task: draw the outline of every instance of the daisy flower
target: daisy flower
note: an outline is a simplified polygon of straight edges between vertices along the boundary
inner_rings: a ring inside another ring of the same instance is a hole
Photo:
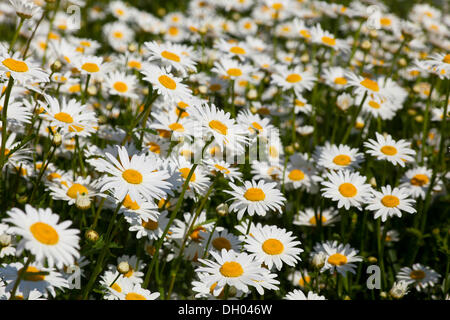
[[[297,95],[301,95],[304,90],[311,90],[313,86],[316,79],[311,73],[307,71],[303,71],[300,66],[297,66],[293,69],[288,69],[285,67],[280,67],[272,76],[272,81],[270,82],[286,91],[293,89]]]
[[[166,99],[174,101],[180,101],[191,98],[191,92],[187,85],[181,83],[182,79],[174,76],[165,68],[161,68],[154,65],[148,63],[144,63],[140,71],[144,76],[144,80],[152,84],[155,90]]]
[[[49,186],[50,192],[51,190],[51,195],[54,199],[68,201],[68,205],[74,205],[79,195],[84,195],[90,198],[100,195],[96,191],[91,181],[90,175],[85,178],[79,175],[75,180],[69,179],[64,180],[64,183],[58,183],[60,182],[53,183]]]
[[[137,86],[137,78],[133,75],[127,75],[123,72],[115,71],[117,72],[110,73],[106,75],[104,81],[109,94],[132,99],[137,99],[138,95],[134,92]]]
[[[293,241],[297,238],[292,235],[292,231],[288,232],[284,229],[279,228],[275,226],[263,226],[259,225],[254,229],[252,230],[252,234],[246,237],[244,248],[258,261],[265,264],[270,270],[274,264],[279,271],[281,269],[284,263],[292,267],[296,265],[297,261],[301,260],[299,256],[304,250],[297,246],[300,245],[300,241]]]
[[[217,283],[213,283],[212,285],[207,285],[206,282],[210,277],[208,273],[200,272],[195,273],[199,281],[192,281],[192,289],[195,293],[195,298],[206,298],[209,300],[224,300],[225,288],[221,287],[217,288]],[[229,300],[235,300],[242,297],[245,293],[230,286],[228,296]]]
[[[216,48],[221,51],[232,57],[236,57],[242,60],[250,55],[251,53],[249,49],[245,43],[241,43],[236,41],[226,41],[223,39],[221,37],[215,45]]]
[[[411,206],[415,204],[415,199],[409,199],[410,194],[407,189],[403,188],[393,188],[389,185],[381,187],[381,192],[374,190],[372,191],[373,195],[371,199],[367,201],[368,206],[365,208],[375,212],[374,219],[381,217],[381,221],[384,222],[386,221],[387,217],[392,217],[396,215],[401,218],[401,211],[405,211],[412,214],[417,211]]]
[[[99,282],[103,287],[107,289],[107,292],[105,292],[103,298],[107,300],[119,300],[119,296],[123,289],[125,282],[131,282],[129,279],[122,276],[119,276],[119,272],[117,271],[106,270],[102,275]]]
[[[412,149],[408,148],[410,145],[410,143],[403,139],[396,141],[392,139],[391,135],[384,136],[376,132],[376,136],[377,140],[371,139],[370,138],[368,142],[364,142],[364,146],[370,149],[366,152],[377,158],[377,160],[387,160],[395,165],[405,166],[405,162],[410,162],[414,161],[413,156],[417,153]]]
[[[326,84],[336,90],[344,90],[348,82],[345,76],[345,70],[341,67],[331,67],[326,69],[323,72],[323,77],[325,81]]]
[[[358,250],[351,248],[349,244],[340,244],[336,241],[328,241],[324,243],[319,243],[314,246],[314,253],[322,252],[326,255],[325,262],[324,266],[322,267],[321,272],[324,272],[328,270],[332,273],[336,271],[345,277],[347,272],[352,272],[350,273],[356,274],[355,267],[357,266],[353,263],[362,261],[362,257],[357,256]]]
[[[199,165],[195,169],[189,181],[188,185],[187,196],[193,198],[195,197],[195,193],[198,194],[204,194],[209,186],[210,181],[203,167]],[[179,191],[181,192],[182,187],[189,175],[190,170],[192,169],[193,165],[190,161],[187,161],[184,157],[180,157],[175,161],[176,165],[179,176],[181,180],[179,186]]]
[[[204,232],[205,231],[200,231],[201,238],[203,239],[202,244],[203,248],[208,248],[208,251],[214,251],[220,253],[224,249],[229,250],[233,250],[237,252],[241,250],[241,243],[238,237],[229,232],[225,229],[218,231],[217,229],[212,232],[212,234]],[[209,247],[208,245],[209,242]]]
[[[382,81],[373,80],[366,77],[363,77],[355,74],[352,72],[348,71],[344,73],[348,82],[347,87],[353,87],[353,93],[359,96],[363,96],[366,94],[370,97],[377,101],[382,101],[385,99],[392,99],[390,100],[396,99],[381,85]]]
[[[217,253],[213,251],[210,252],[215,261],[211,260],[198,259],[199,262],[204,265],[196,269],[196,272],[204,272],[208,274],[208,276],[205,280],[206,286],[212,286],[215,282],[217,284],[214,290],[221,291],[226,284],[244,292],[249,292],[249,286],[255,286],[254,280],[263,280],[260,263],[247,254],[245,253],[238,253],[232,250],[222,249],[221,253]]]
[[[332,225],[336,221],[340,220],[340,218],[338,210],[329,209],[325,209],[320,213],[319,211],[316,216],[315,211],[311,208],[307,208],[303,211],[299,211],[299,213],[294,216],[293,224],[303,226],[301,225],[315,227],[319,226],[317,220],[321,221],[322,226]]]
[[[34,62],[30,59],[23,60],[20,56],[20,52],[17,52],[12,55],[9,54],[6,49],[2,48],[0,44],[0,76],[5,76],[12,77],[16,81],[20,83],[41,82],[49,82],[49,78],[46,72],[40,68],[36,66]]]
[[[77,60],[73,62],[74,66],[84,75],[88,75],[93,77],[93,79],[99,79],[103,75],[111,70],[111,64],[105,63],[103,58],[91,55],[85,55],[81,56],[77,56]]]
[[[19,141],[15,141],[17,136],[16,132],[12,132],[8,137],[5,143],[5,149],[4,153],[5,153],[3,161],[5,161],[5,165],[16,167],[18,163],[27,162],[31,160],[31,156],[30,155],[31,149],[27,148],[22,148],[17,150],[13,153],[10,152],[18,147],[22,143]],[[0,135],[0,143],[2,142],[2,138]]]
[[[245,181],[243,186],[238,186],[230,182],[229,184],[233,191],[225,190],[225,192],[233,196],[229,201],[233,201],[230,207],[230,211],[237,211],[237,217],[240,221],[246,211],[252,217],[255,213],[261,216],[265,216],[268,211],[276,211],[281,213],[282,207],[286,199],[276,187],[278,183],[267,183],[262,180],[258,182],[254,181]]]
[[[196,124],[188,118],[183,118],[179,117],[174,113],[154,113],[152,118],[156,119],[147,126],[150,128],[158,130],[160,132],[169,132],[172,141],[184,141],[184,138],[191,140],[191,136],[193,135],[195,126]]]
[[[340,170],[344,169],[353,170],[359,168],[359,164],[363,161],[364,158],[362,153],[359,153],[357,148],[352,148],[346,145],[334,145],[326,144],[324,147],[320,148],[318,160],[318,165],[324,168],[332,170]]]
[[[54,214],[50,208],[44,209],[40,208],[36,209],[27,204],[25,207],[25,212],[15,207],[8,212],[9,218],[3,220],[13,225],[10,230],[14,233],[23,237],[16,248],[19,255],[25,249],[29,250],[35,256],[35,260],[42,262],[46,259],[49,266],[52,267],[55,265],[60,268],[64,265],[69,265],[74,263],[74,258],[79,258],[79,237],[77,236],[79,230],[67,228],[71,225],[71,221],[65,221],[58,224],[59,214]]]
[[[247,77],[253,72],[253,68],[249,65],[240,63],[235,60],[228,58],[224,57],[214,63],[214,67],[210,70],[227,79],[234,80],[238,79],[242,77]]]
[[[156,300],[160,295],[160,293],[158,292],[151,293],[149,290],[142,288],[140,284],[134,284],[130,282],[126,282],[123,284],[122,291],[118,296],[119,296],[119,300]]]
[[[342,51],[349,51],[350,47],[349,46],[345,40],[338,39],[330,32],[322,29],[321,25],[319,24],[318,24],[311,28],[311,39],[313,43],[317,43],[322,45],[333,49],[337,51],[339,50]]]
[[[234,183],[236,181],[234,180],[242,181],[242,173],[240,172],[238,167],[232,167],[231,165],[226,162],[222,160],[212,159],[207,159],[209,160],[204,160],[204,162],[208,167],[208,168],[215,177],[218,173],[222,173],[223,177],[229,180]]]
[[[37,14],[42,11],[41,7],[40,7],[33,2],[32,1],[24,0],[9,0],[10,3],[13,7],[16,13],[20,18],[25,19],[29,19],[36,15]]]
[[[418,263],[412,265],[412,268],[406,267],[401,268],[399,272],[396,276],[397,280],[401,281],[405,281],[408,286],[410,285],[414,287],[417,291],[421,291],[429,287],[433,287],[438,282],[441,275],[434,270],[427,266]]]
[[[302,291],[298,289],[296,289],[292,290],[294,291],[288,292],[284,298],[286,300],[326,300],[324,296],[321,296],[311,291],[310,290],[306,296]]]
[[[288,275],[288,280],[290,280],[293,286],[296,286],[305,287],[305,285],[309,285],[311,282],[311,276],[308,274],[307,270],[301,270],[303,271],[297,270],[296,270]]]
[[[250,135],[259,135],[266,136],[274,126],[270,124],[270,119],[266,118],[261,118],[260,115],[251,113],[251,110],[243,110],[238,113],[236,120],[242,126],[247,128]]]
[[[166,42],[162,44],[158,44],[155,40],[150,42],[144,42],[145,47],[149,50],[149,61],[158,60],[162,61],[164,65],[172,67],[182,73],[180,74],[186,75],[188,70],[196,71],[195,63],[187,54],[183,46],[177,44],[173,44],[169,42]]]
[[[56,98],[46,95],[45,98],[49,105],[48,107],[44,107],[45,113],[41,113],[40,117],[50,122],[50,126],[55,126],[62,129],[62,133],[71,136],[79,135],[80,136],[85,137],[96,131],[97,127],[97,118],[94,112],[89,112],[87,106],[80,103],[76,100],[72,99],[67,102],[66,98],[64,96],[61,104]]]
[[[49,294],[53,297],[56,297],[56,289],[64,290],[64,288],[69,288],[69,283],[62,275],[53,268],[48,268],[36,263],[30,263],[26,270],[17,288],[16,295],[19,291],[22,295],[27,296],[33,291],[37,291],[47,298]],[[0,268],[0,276],[6,284],[6,291],[11,292],[20,273],[22,273],[24,268],[23,264],[19,262],[14,262]]]
[[[169,218],[167,218],[167,211],[162,211],[156,219],[152,219],[150,218],[145,221],[138,218],[129,218],[128,216],[126,220],[130,223],[129,231],[136,232],[136,238],[140,239],[144,237],[148,237],[148,239],[159,239],[162,235],[169,221]]]
[[[338,208],[345,207],[346,211],[352,206],[354,206],[361,210],[361,206],[367,199],[370,196],[371,186],[365,183],[367,177],[362,176],[358,173],[347,170],[338,170],[340,171],[327,173],[326,176],[329,181],[323,181],[321,185],[326,186],[321,189],[323,193],[322,196],[326,198],[330,198],[334,201],[338,201]]]
[[[108,173],[111,176],[105,176],[101,178],[99,182],[100,192],[111,191],[119,201],[124,200],[127,194],[130,196],[131,201],[135,201],[139,204],[145,200],[150,201],[162,198],[167,195],[167,190],[171,187],[170,183],[166,181],[169,177],[168,172],[163,170],[157,170],[154,163],[150,162],[148,158],[144,155],[134,155],[130,158],[125,147],[121,146],[116,146],[118,151],[118,160],[108,152],[105,155],[108,160],[99,158],[94,164],[97,171]]]
[[[305,188],[309,191],[314,184],[313,175],[317,172],[313,164],[307,159],[307,155],[296,153],[289,157],[289,162],[286,167],[285,172],[284,181],[286,185],[289,189],[294,189]]]
[[[127,262],[129,266],[129,271],[121,276],[125,277],[130,282],[138,284],[143,282],[144,273],[141,271],[145,268],[146,264],[139,260],[136,256],[123,255],[117,258],[117,264],[113,265],[111,264],[107,266],[110,271],[116,271],[116,276],[118,275],[117,266],[122,262]]]
[[[432,170],[425,167],[418,167],[406,171],[400,181],[400,188],[407,188],[408,190],[414,198],[420,198],[425,199],[426,194],[430,185],[432,174]]]
[[[13,244],[14,239],[12,238],[14,237],[9,230],[10,227],[6,224],[0,223],[0,259],[6,256],[14,256],[16,252],[16,250]]]

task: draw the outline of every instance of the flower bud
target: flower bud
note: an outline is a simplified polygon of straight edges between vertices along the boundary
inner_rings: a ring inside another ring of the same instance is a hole
[[[58,60],[56,60],[51,66],[51,68],[52,72],[56,72],[55,73],[60,71],[62,67],[62,63]]]
[[[222,203],[216,207],[216,211],[219,216],[223,217],[227,215],[229,211],[229,208],[227,204],[226,203]]]
[[[324,265],[325,264],[326,256],[323,252],[319,252],[313,256],[312,261],[313,266],[317,269],[321,269]]]
[[[10,245],[11,243],[11,236],[5,233],[1,234],[0,235],[0,248],[2,247],[6,247]]]
[[[368,257],[368,262],[372,264],[378,263],[377,262],[377,258],[372,256]]]
[[[118,264],[117,269],[120,274],[125,274],[129,272],[130,270],[130,266],[128,262],[127,261],[123,261]]]
[[[84,192],[80,194],[80,193],[77,194],[76,203],[76,207],[81,210],[86,210],[90,208],[91,206],[91,200],[88,195]]]
[[[88,241],[95,242],[99,239],[99,235],[95,230],[91,229],[87,231],[86,230],[85,237]]]
[[[62,135],[60,133],[56,132],[53,136],[53,137],[52,141],[53,145],[57,147],[61,145],[62,141]]]
[[[407,294],[408,290],[408,284],[404,281],[394,282],[393,286],[389,292],[390,296],[395,299],[400,299],[405,295]]]

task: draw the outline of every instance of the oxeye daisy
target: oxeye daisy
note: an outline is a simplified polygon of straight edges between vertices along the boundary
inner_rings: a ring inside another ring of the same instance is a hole
[[[245,253],[238,253],[232,250],[222,249],[221,253],[217,253],[213,251],[210,252],[215,261],[211,260],[198,259],[199,262],[204,265],[196,269],[196,272],[204,272],[208,274],[208,277],[204,279],[206,286],[211,286],[215,283],[217,283],[215,290],[220,292],[226,284],[244,292],[249,292],[249,286],[255,286],[254,280],[263,280],[260,263],[247,254]]]
[[[231,181],[231,182],[235,182],[235,180],[242,181],[242,173],[240,172],[238,167],[233,167],[225,161],[221,160],[211,159],[207,159],[209,160],[204,161],[210,171],[213,175],[222,174],[224,178],[225,178]]]
[[[405,166],[405,162],[410,162],[415,161],[413,157],[416,153],[414,150],[409,148],[410,143],[402,139],[398,141],[393,140],[389,134],[385,137],[377,132],[376,131],[376,136],[377,140],[371,139],[364,143],[365,147],[369,148],[368,153],[374,156],[379,160],[387,160],[395,165]]]
[[[106,75],[104,80],[109,94],[128,98],[135,99],[139,96],[134,92],[137,86],[137,78],[133,75],[127,75],[124,73],[116,71],[117,72],[110,73]]]
[[[0,49],[0,76],[4,76],[11,77],[16,81],[20,83],[41,82],[48,82],[49,80],[48,74],[43,70],[35,65],[35,63],[30,59],[25,59],[25,60],[20,57],[20,52],[17,52],[11,55],[5,49],[4,51]]]
[[[145,201],[139,204],[135,201],[132,201],[128,194],[125,198],[121,208],[120,207],[119,213],[123,213],[128,221],[135,221],[133,220],[142,221],[147,221],[150,219],[154,221],[158,219],[159,214],[158,207],[155,203],[151,202]]]
[[[293,224],[303,226],[301,225],[315,227],[319,225],[318,221],[321,221],[321,226],[333,225],[336,221],[340,220],[340,218],[338,210],[329,209],[325,209],[320,212],[315,213],[314,209],[310,208],[307,208],[303,211],[299,211],[299,213],[294,216]]]
[[[44,209],[40,208],[36,209],[27,204],[25,207],[25,212],[15,207],[8,212],[9,218],[3,220],[13,225],[10,230],[15,234],[22,236],[22,240],[18,244],[17,249],[18,255],[25,249],[30,251],[35,256],[35,260],[43,263],[45,260],[51,268],[55,265],[60,268],[64,265],[69,265],[73,263],[75,258],[79,258],[79,238],[78,236],[79,230],[67,228],[72,224],[69,220],[58,224],[59,215],[53,213],[50,208]]]
[[[285,172],[284,181],[286,185],[289,189],[295,189],[304,188],[309,191],[314,184],[313,177],[316,171],[313,165],[307,158],[304,154],[296,153],[289,158],[289,162],[286,167]]]
[[[298,66],[292,69],[288,69],[284,67],[280,67],[277,72],[272,75],[272,79],[271,83],[280,87],[285,91],[293,89],[297,95],[301,95],[304,90],[311,90],[313,86],[316,79],[310,72],[301,70],[301,67]]]
[[[241,249],[241,243],[238,237],[229,232],[225,229],[218,231],[217,229],[212,232],[212,234],[204,232],[205,231],[200,231],[201,237],[203,240],[201,245],[209,251],[221,252],[223,248],[224,249],[229,250],[233,250],[237,252]]]
[[[322,29],[322,28],[320,24],[316,24],[315,26],[311,28],[311,38],[312,42],[331,48],[337,51],[339,50],[342,51],[348,51],[351,49],[350,48],[346,41],[339,39],[335,38],[335,36],[330,32]]]
[[[353,262],[358,262],[362,261],[362,257],[357,256],[358,250],[351,248],[349,244],[340,244],[336,241],[328,241],[324,243],[319,243],[314,246],[314,252],[316,253],[323,252],[326,256],[324,264],[320,271],[323,272],[330,270],[331,273],[338,272],[345,277],[347,272],[350,272],[356,274],[355,270],[356,266]]]
[[[94,185],[91,181],[91,176],[84,178],[80,176],[74,180],[69,178],[64,180],[64,184],[59,181],[56,181],[50,184],[49,189],[51,191],[51,195],[54,199],[68,201],[68,205],[74,205],[79,195],[83,195],[91,198],[100,194],[96,192]]]
[[[156,219],[150,218],[145,221],[145,220],[139,218],[133,217],[126,217],[126,219],[130,224],[129,231],[136,232],[136,238],[140,239],[144,237],[148,237],[148,239],[159,239],[162,235],[166,227],[169,220],[167,217],[167,211],[163,211],[158,215]]]
[[[232,57],[237,57],[242,60],[250,55],[251,53],[249,49],[245,43],[241,43],[234,41],[226,41],[223,39],[219,39],[215,46],[219,50],[231,56]]]
[[[80,74],[89,75],[95,79],[99,78],[106,73],[111,70],[112,66],[108,63],[105,63],[102,57],[93,56],[87,55],[88,56],[82,55],[84,56],[78,56],[76,61],[73,62],[74,66],[82,73]]]
[[[123,274],[123,278],[127,279],[133,283],[142,283],[144,274],[141,270],[145,269],[146,264],[137,258],[137,256],[123,255],[117,258],[117,262],[114,266],[113,264],[108,265],[108,269],[113,272],[116,271],[116,277],[118,273],[117,267],[121,262],[125,262],[128,264],[129,270],[128,272]]]
[[[288,279],[292,284],[292,285],[297,287],[298,286],[302,287],[302,288],[310,284],[312,279],[310,275],[308,274],[307,270],[296,270],[288,274]]]
[[[334,201],[338,201],[338,208],[345,207],[347,211],[352,205],[361,210],[361,206],[367,199],[370,196],[371,186],[365,183],[366,177],[356,172],[351,172],[347,170],[341,170],[336,172],[332,171],[326,175],[328,181],[323,181],[321,185],[326,186],[321,189],[323,193],[323,197],[330,198]]]
[[[20,141],[16,141],[17,135],[14,131],[8,137],[5,143],[4,156],[5,165],[12,166],[16,166],[20,163],[28,162],[32,159],[30,155],[30,149],[24,148],[17,150],[13,153],[10,152],[22,144]],[[0,136],[0,144],[2,141],[2,136]]]
[[[161,293],[157,292],[151,293],[149,290],[142,288],[140,284],[134,284],[130,282],[125,282],[122,287],[122,290],[118,296],[119,296],[119,300],[157,300]]]
[[[393,188],[389,185],[381,187],[381,192],[374,190],[372,191],[373,195],[371,199],[367,201],[368,206],[365,208],[375,212],[374,219],[381,217],[381,221],[384,222],[386,221],[387,217],[392,217],[396,215],[401,218],[401,211],[405,211],[412,214],[417,211],[411,206],[415,204],[415,199],[409,199],[410,194],[408,190],[403,188]]]
[[[275,226],[265,226],[257,225],[257,227],[252,230],[252,234],[246,237],[244,248],[258,261],[265,264],[270,270],[274,264],[279,271],[281,269],[284,263],[292,267],[296,265],[297,261],[301,260],[299,256],[304,250],[297,246],[300,245],[300,241],[295,241],[296,237],[292,236],[292,231],[288,232],[284,229],[279,228]]]
[[[64,96],[61,104],[56,98],[46,95],[45,97],[49,107],[44,107],[45,112],[40,114],[40,117],[50,122],[50,126],[56,126],[56,128],[61,128],[63,134],[67,134],[69,136],[88,136],[97,130],[97,118],[94,112],[89,112],[87,105],[81,105],[77,100],[73,99],[67,101]]]
[[[345,76],[345,71],[343,68],[339,67],[332,67],[325,69],[323,72],[323,77],[325,81],[326,84],[336,90],[344,90],[348,82]]]
[[[20,18],[25,19],[29,19],[36,15],[37,14],[42,11],[41,7],[34,3],[34,2],[26,0],[9,0],[10,3],[13,7],[16,13]]]
[[[318,151],[319,152],[318,161],[318,165],[324,168],[334,170],[340,170],[344,169],[353,170],[359,168],[359,164],[364,160],[363,154],[358,152],[358,149],[350,147],[346,145],[333,145],[327,144]]]
[[[304,291],[302,291],[298,289],[294,289],[293,291],[287,293],[284,299],[289,300],[326,300],[324,296],[320,296],[320,295],[315,293],[311,291],[310,290],[306,296],[303,292]]]
[[[223,300],[225,295],[225,288],[221,287],[217,288],[217,283],[213,283],[212,285],[207,285],[206,282],[209,278],[209,274],[204,272],[197,272],[196,275],[199,281],[192,281],[192,291],[196,292],[195,298],[206,298],[209,300],[214,300],[218,299]],[[231,301],[242,297],[245,293],[233,287],[230,287],[228,293],[228,297]]]
[[[257,215],[264,216],[266,215],[267,211],[276,211],[280,213],[286,199],[276,187],[278,183],[267,183],[262,180],[258,182],[254,181],[245,181],[243,186],[238,186],[232,183],[229,184],[233,191],[225,190],[224,192],[234,196],[229,200],[233,202],[230,206],[230,211],[237,211],[237,219],[241,220],[246,211],[251,217],[256,213]]]
[[[202,166],[197,166],[192,174],[188,184],[187,196],[192,198],[196,197],[194,193],[200,194],[204,194],[208,187],[210,182]],[[181,180],[180,181],[179,189],[181,190],[182,186],[186,180],[193,165],[190,161],[188,161],[183,157],[179,157],[176,162],[177,164],[177,171]]]
[[[425,266],[419,263],[412,264],[412,268],[408,267],[404,267],[400,269],[400,270],[396,276],[397,280],[404,281],[409,285],[413,286],[417,291],[421,291],[429,287],[433,287],[438,282],[441,275],[434,270],[427,266]]]
[[[99,182],[100,192],[109,191],[120,201],[124,200],[128,194],[131,201],[135,201],[139,204],[145,200],[150,201],[154,199],[159,199],[166,196],[166,191],[172,187],[170,183],[166,181],[169,177],[168,171],[157,170],[154,163],[150,162],[148,158],[144,155],[134,155],[130,157],[127,150],[121,146],[116,146],[118,151],[118,159],[109,153],[104,154],[108,160],[98,158],[94,165],[97,171],[104,172],[111,176],[102,176]]]
[[[425,199],[426,194],[430,186],[432,175],[432,170],[425,167],[418,167],[406,171],[400,181],[400,188],[404,188],[408,189],[411,194],[414,198],[420,198]],[[441,183],[437,182],[433,189],[439,186]]]
[[[10,234],[13,233],[8,229],[10,228],[7,224],[0,223],[0,258],[2,258],[6,256],[14,256],[16,252],[15,243],[15,239],[14,235]]]
[[[123,291],[124,283],[131,282],[127,277],[119,276],[119,272],[117,271],[106,270],[102,275],[99,282],[102,286],[108,290],[104,295],[103,298],[107,300],[119,300],[119,294]]]
[[[247,128],[250,135],[258,135],[267,136],[273,127],[270,123],[270,119],[266,118],[262,118],[257,114],[253,114],[248,110],[243,110],[238,113],[238,115],[236,119],[238,123],[242,126]]]
[[[25,272],[17,288],[18,292],[22,293],[24,296],[28,296],[31,292],[36,290],[45,297],[51,296],[56,297],[56,289],[64,290],[64,288],[69,288],[69,283],[62,275],[53,268],[44,267],[40,264],[36,263],[31,263],[24,271],[24,265],[19,262],[14,262],[0,268],[0,276],[6,284],[6,290],[11,292],[20,274],[21,273]]]
[[[171,66],[182,74],[186,76],[188,70],[196,71],[195,63],[186,53],[184,47],[178,44],[167,43],[159,44],[155,41],[151,42],[145,42],[144,44],[149,51],[150,57],[150,61],[158,59],[164,63],[164,65]]]
[[[253,68],[249,65],[240,63],[235,60],[228,58],[224,57],[214,63],[214,67],[210,70],[227,79],[234,80],[238,79],[242,77],[247,77],[253,72]]]
[[[150,123],[148,127],[154,129],[158,130],[160,132],[169,132],[172,141],[177,141],[184,140],[186,137],[189,141],[194,132],[195,123],[188,118],[182,118],[178,116],[174,113],[155,113],[153,116],[155,120]]]
[[[161,68],[154,65],[148,63],[144,63],[142,67],[141,72],[144,76],[144,80],[151,83],[156,91],[165,98],[174,101],[178,101],[188,99],[191,97],[191,92],[187,85],[181,83],[182,79],[174,76],[165,68]]]

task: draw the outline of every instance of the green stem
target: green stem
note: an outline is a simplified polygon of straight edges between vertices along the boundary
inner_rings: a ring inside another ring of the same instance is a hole
[[[5,95],[5,100],[4,105],[2,111],[2,134],[1,138],[2,138],[1,144],[0,155],[0,176],[1,178],[4,164],[5,149],[7,138],[7,111],[10,97],[12,88],[14,84],[14,79],[10,76],[8,83],[8,84]]]
[[[20,21],[18,27],[15,32],[10,44],[9,51],[7,52],[11,52],[17,39],[17,38],[22,27],[23,26],[24,18],[20,17]]]

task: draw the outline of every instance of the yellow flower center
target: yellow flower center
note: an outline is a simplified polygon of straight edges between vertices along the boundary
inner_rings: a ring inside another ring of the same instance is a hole
[[[40,222],[36,222],[30,226],[30,230],[35,239],[42,243],[42,244],[49,245],[54,245],[58,243],[59,241],[59,236],[57,232],[53,227],[46,223]]]
[[[159,145],[153,142],[150,142],[146,145],[148,146],[150,151],[158,154],[161,152],[161,149]]]
[[[143,295],[133,292],[129,292],[131,293],[127,293],[125,297],[125,300],[147,300]]]
[[[202,226],[197,226],[190,235],[190,237],[193,241],[200,242],[203,238],[200,234],[201,231],[205,232],[207,230]]]
[[[182,177],[186,180],[189,174],[190,170],[190,168],[183,168],[179,169],[180,172]],[[194,182],[196,179],[195,173],[193,173],[191,177],[190,182]]]
[[[397,149],[395,147],[391,146],[384,146],[379,150],[384,154],[390,156],[392,156],[396,154],[397,154]]]
[[[224,124],[221,122],[217,120],[213,120],[209,122],[209,127],[219,133],[223,135],[227,135],[227,133],[228,127]]]
[[[27,281],[31,281],[36,282],[42,281],[45,279],[45,275],[37,274],[35,273],[40,273],[41,271],[35,267],[33,266],[28,266],[23,277],[23,280]],[[22,274],[24,271],[22,267],[18,272],[18,274]]]
[[[80,84],[76,84],[71,86],[70,86],[68,90],[70,93],[74,93],[79,92],[81,91],[81,87]]]
[[[175,61],[176,62],[180,62],[180,57],[176,54],[165,50],[161,52],[161,56],[169,60]]]
[[[177,27],[173,26],[171,26],[168,30],[169,34],[173,36],[174,36],[178,35],[179,31]]]
[[[119,31],[115,31],[114,33],[113,31],[113,35],[114,37],[119,39],[123,38],[123,33]]]
[[[335,253],[328,258],[328,262],[333,265],[338,266],[345,265],[347,262],[347,257],[344,255],[339,253]]]
[[[122,205],[127,208],[131,210],[138,210],[140,207],[137,203],[136,201],[132,201],[130,196],[127,194]]]
[[[238,77],[242,75],[242,71],[238,68],[231,68],[227,70],[227,74],[230,76]]]
[[[67,190],[66,195],[73,199],[76,199],[78,194],[88,193],[88,189],[82,185],[77,183],[75,183]]]
[[[140,62],[138,61],[137,61],[131,60],[133,61],[129,61],[128,64],[128,65],[130,68],[141,69],[142,66]]]
[[[274,146],[270,146],[269,149],[269,153],[270,157],[275,158],[278,156],[278,151],[276,147]]]
[[[322,42],[327,45],[332,46],[334,46],[336,44],[336,40],[335,39],[330,37],[325,36],[323,37],[322,38]]]
[[[426,175],[422,174],[416,174],[410,181],[411,184],[415,186],[423,186],[429,183],[429,179]]]
[[[168,76],[166,75],[161,75],[158,79],[161,84],[168,89],[173,90],[175,90],[177,85],[176,86],[176,82]]]
[[[303,171],[298,169],[293,169],[289,174],[288,176],[290,180],[294,181],[298,181],[303,180],[305,176]]]
[[[334,79],[334,83],[339,85],[343,85],[347,84],[347,79],[343,77],[337,77]]]
[[[379,91],[379,87],[376,81],[370,80],[372,79],[365,78],[364,80],[359,83],[368,89],[372,91],[378,92]]]
[[[237,54],[241,55],[246,54],[246,50],[238,46],[235,46],[231,48],[230,51],[231,52],[235,54]]]
[[[309,221],[311,225],[317,225],[317,221],[315,216],[314,216],[310,218]],[[323,215],[321,219],[322,223],[322,224],[326,222],[327,220]]]
[[[448,55],[445,55],[442,61],[443,62],[449,64],[450,64],[450,54],[446,54]]]
[[[223,248],[227,250],[227,251],[231,249],[231,244],[229,240],[224,237],[216,237],[212,242],[213,247],[218,250],[221,251]]]
[[[390,26],[391,24],[391,19],[386,17],[384,17],[380,19],[380,24],[384,26]]]
[[[142,183],[143,179],[143,178],[142,174],[138,171],[133,169],[126,169],[122,174],[122,176],[128,183],[133,184],[138,184]]]
[[[295,74],[294,72],[294,74],[290,74],[286,77],[286,81],[290,83],[296,83],[301,81],[302,79],[302,78],[299,74]]]
[[[95,73],[99,71],[100,70],[98,65],[94,63],[84,63],[81,68],[87,72],[90,73]]]
[[[220,171],[226,174],[229,174],[230,172],[230,170],[225,167],[221,166],[222,165],[215,164],[214,167]]]
[[[84,127],[82,126],[73,125],[69,126],[69,131],[72,132],[80,132],[84,130]]]
[[[415,280],[419,280],[424,279],[426,275],[424,271],[420,270],[414,270],[410,273],[410,277]]]
[[[112,289],[120,293],[121,291],[122,293],[122,290],[120,286],[116,283],[115,283],[111,286],[110,286]]]
[[[386,207],[391,207],[389,208],[396,207],[400,204],[400,201],[398,197],[391,195],[386,195],[381,199],[381,203]]]
[[[73,121],[73,120],[72,116],[67,113],[64,112],[60,112],[56,114],[55,113],[54,118],[62,122],[67,123],[72,123]]]
[[[263,129],[263,128],[260,124],[256,122],[252,122],[252,126],[256,129],[260,131],[264,130]]]
[[[179,132],[184,132],[185,130],[182,124],[175,122],[177,123],[173,123],[169,125],[169,128],[174,131]]]
[[[298,282],[299,286],[303,286],[302,287],[306,284],[304,283],[310,283],[311,279],[311,277],[309,276],[305,276],[304,278],[300,278]]]
[[[269,239],[268,239],[262,244],[262,248],[264,252],[270,255],[277,255],[281,254],[284,250],[284,246],[280,240],[271,238]]]
[[[244,196],[247,200],[256,202],[257,201],[262,201],[266,198],[265,194],[262,189],[258,188],[249,188],[244,194]]]
[[[273,9],[276,10],[281,10],[283,8],[283,4],[281,3],[273,3],[272,6]]]
[[[147,222],[143,221],[142,224],[143,227],[148,230],[155,230],[157,229],[159,224],[157,223],[159,222],[155,221],[149,219]]]
[[[311,38],[311,35],[308,30],[300,30],[299,32],[301,36],[303,36],[305,38]]]
[[[241,276],[244,272],[244,271],[241,265],[237,262],[232,261],[230,262],[226,262],[221,266],[220,271],[221,274],[226,277],[237,277]]]
[[[353,184],[349,183],[344,183],[340,185],[338,189],[342,196],[347,197],[353,197],[357,194],[357,190],[355,186]]]
[[[2,64],[10,70],[16,72],[27,72],[29,69],[26,63],[22,61],[17,60],[10,58],[8,58],[2,61]]]
[[[381,107],[380,104],[375,101],[372,100],[368,102],[368,105],[373,108],[375,109],[379,109]]]
[[[123,93],[127,92],[128,91],[128,87],[126,83],[121,81],[118,81],[114,83],[113,88],[117,91]]]
[[[340,155],[336,155],[338,156],[334,157],[333,161],[336,165],[345,166],[349,165],[351,163],[351,159],[348,155],[342,154]]]

